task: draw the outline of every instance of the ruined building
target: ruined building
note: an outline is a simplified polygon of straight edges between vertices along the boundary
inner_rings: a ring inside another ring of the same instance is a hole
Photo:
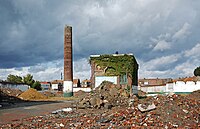
[[[117,85],[126,87],[129,86],[137,86],[138,84],[138,65],[136,60],[133,54],[113,54],[111,55],[92,55],[90,56],[91,74],[91,85],[94,87],[98,87],[104,80],[112,82]]]

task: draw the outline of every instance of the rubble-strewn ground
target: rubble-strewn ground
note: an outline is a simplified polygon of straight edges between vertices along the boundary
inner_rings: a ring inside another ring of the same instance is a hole
[[[134,96],[129,96],[127,89],[123,89],[114,85],[110,83],[105,83],[100,85],[97,89],[89,94],[85,94],[81,91],[81,96],[78,103],[74,103],[61,110],[57,110],[46,115],[26,118],[19,121],[4,125],[0,125],[1,128],[61,128],[113,128],[195,128],[193,129],[200,128],[200,90],[194,92],[189,95],[177,95],[173,94],[169,95],[160,95],[152,97],[146,97],[142,96],[142,98]]]
[[[6,107],[14,104],[15,103],[19,103],[24,101],[19,98],[17,97],[23,92],[21,91],[16,89],[4,88],[0,88],[0,109],[4,107]]]

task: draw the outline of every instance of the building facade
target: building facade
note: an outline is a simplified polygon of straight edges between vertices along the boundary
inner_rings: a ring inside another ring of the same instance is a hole
[[[73,88],[76,87],[81,87],[80,79],[73,79]]]
[[[83,80],[81,83],[81,87],[91,87],[91,81],[86,79],[87,80]]]
[[[44,91],[49,90],[51,89],[51,83],[49,82],[40,82],[42,90],[46,90]]]
[[[51,90],[58,91],[63,91],[63,80],[55,80],[51,82]]]

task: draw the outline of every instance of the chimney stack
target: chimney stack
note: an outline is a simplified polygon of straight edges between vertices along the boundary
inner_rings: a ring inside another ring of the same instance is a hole
[[[73,96],[73,73],[72,56],[72,27],[70,26],[65,25],[64,36],[64,80],[63,89],[64,97],[68,97]]]

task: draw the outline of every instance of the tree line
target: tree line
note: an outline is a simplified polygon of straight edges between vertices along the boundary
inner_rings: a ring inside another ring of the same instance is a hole
[[[200,76],[200,66],[198,67],[194,70],[194,75],[196,76]]]
[[[22,83],[26,84],[32,88],[39,90],[43,90],[42,89],[40,82],[33,79],[33,75],[29,74],[28,74],[25,76],[21,77],[21,76],[9,74],[7,77],[7,82],[14,83]]]

